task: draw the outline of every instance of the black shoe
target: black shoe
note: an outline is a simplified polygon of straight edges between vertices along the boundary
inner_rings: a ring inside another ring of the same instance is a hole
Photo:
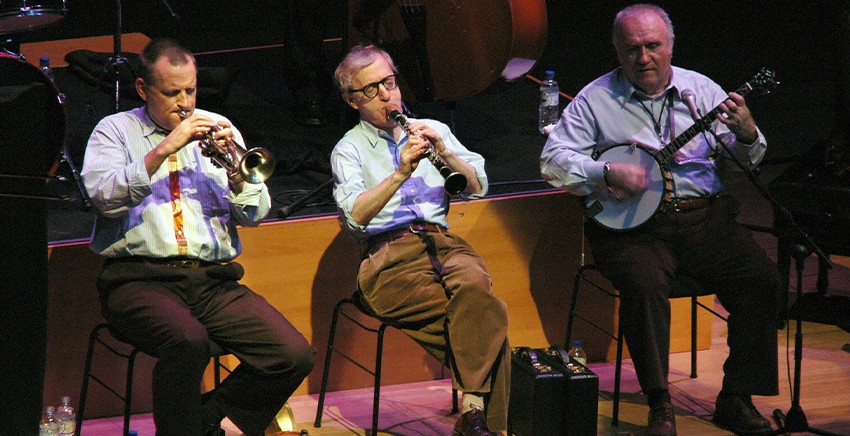
[[[649,409],[648,424],[647,435],[654,436],[673,436],[677,435],[675,423],[675,416],[673,410],[672,404],[668,402],[663,402]]]
[[[718,426],[739,435],[762,434],[769,434],[773,432],[770,422],[760,414],[752,402],[750,396],[732,395],[728,395],[722,394],[717,396],[716,405],[716,409],[713,415],[713,422]]]
[[[225,432],[221,427],[221,421],[225,418],[213,400],[214,394],[214,390],[202,395],[202,413],[203,425],[202,436],[225,436]]]
[[[498,433],[491,432],[487,426],[486,419],[484,412],[474,407],[473,409],[461,415],[454,426],[453,436],[485,436],[498,435]]]

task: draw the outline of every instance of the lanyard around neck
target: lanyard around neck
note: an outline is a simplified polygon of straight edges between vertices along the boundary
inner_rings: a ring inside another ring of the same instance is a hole
[[[649,117],[652,123],[655,132],[662,144],[666,144],[663,133],[663,119],[666,108],[668,115],[672,106],[672,97],[668,89],[665,93],[662,99],[662,105],[660,113],[658,115],[657,120],[654,114],[646,104],[645,104],[640,96],[635,97],[644,111]]]

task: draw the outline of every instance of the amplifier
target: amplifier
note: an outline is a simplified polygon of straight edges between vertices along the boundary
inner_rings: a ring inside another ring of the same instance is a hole
[[[509,434],[520,436],[588,435],[597,435],[598,395],[598,376],[585,366],[568,358],[566,350],[559,346],[552,346],[545,349],[534,349],[527,347],[517,347],[512,350],[511,384],[508,423]]]

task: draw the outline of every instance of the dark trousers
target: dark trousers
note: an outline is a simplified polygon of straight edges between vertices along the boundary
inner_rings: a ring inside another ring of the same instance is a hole
[[[262,435],[277,412],[312,369],[315,353],[305,338],[273,307],[262,297],[237,282],[243,275],[242,267],[236,263],[195,268],[181,268],[140,261],[115,261],[107,260],[98,282],[104,315],[114,331],[129,343],[158,358],[153,375],[153,413],[158,435],[201,435],[203,414],[200,387],[204,371],[211,357],[209,349],[211,340],[238,358],[241,363],[212,395],[211,401],[247,435]]]
[[[735,221],[739,205],[730,197],[722,196],[706,208],[677,213],[660,213],[644,226],[628,232],[614,232],[589,223],[586,230],[595,263],[621,294],[620,323],[633,360],[637,376],[644,393],[667,389],[670,325],[670,305],[668,299],[671,280],[678,274],[685,274],[716,294],[720,302],[728,310],[728,337],[729,355],[724,364],[723,391],[734,394],[776,395],[778,391],[776,300],[781,284],[776,266],[756,243],[750,232]]]

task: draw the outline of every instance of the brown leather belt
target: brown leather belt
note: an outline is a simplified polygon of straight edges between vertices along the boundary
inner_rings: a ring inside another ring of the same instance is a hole
[[[385,243],[392,241],[408,234],[433,233],[444,233],[448,230],[445,227],[431,223],[414,223],[404,228],[396,229],[374,235],[367,240],[366,246],[367,252],[371,252],[376,248]]]
[[[664,213],[679,213],[704,208],[709,206],[717,199],[716,195],[711,197],[702,197],[681,199],[675,198],[669,202],[660,204],[659,212]]]

